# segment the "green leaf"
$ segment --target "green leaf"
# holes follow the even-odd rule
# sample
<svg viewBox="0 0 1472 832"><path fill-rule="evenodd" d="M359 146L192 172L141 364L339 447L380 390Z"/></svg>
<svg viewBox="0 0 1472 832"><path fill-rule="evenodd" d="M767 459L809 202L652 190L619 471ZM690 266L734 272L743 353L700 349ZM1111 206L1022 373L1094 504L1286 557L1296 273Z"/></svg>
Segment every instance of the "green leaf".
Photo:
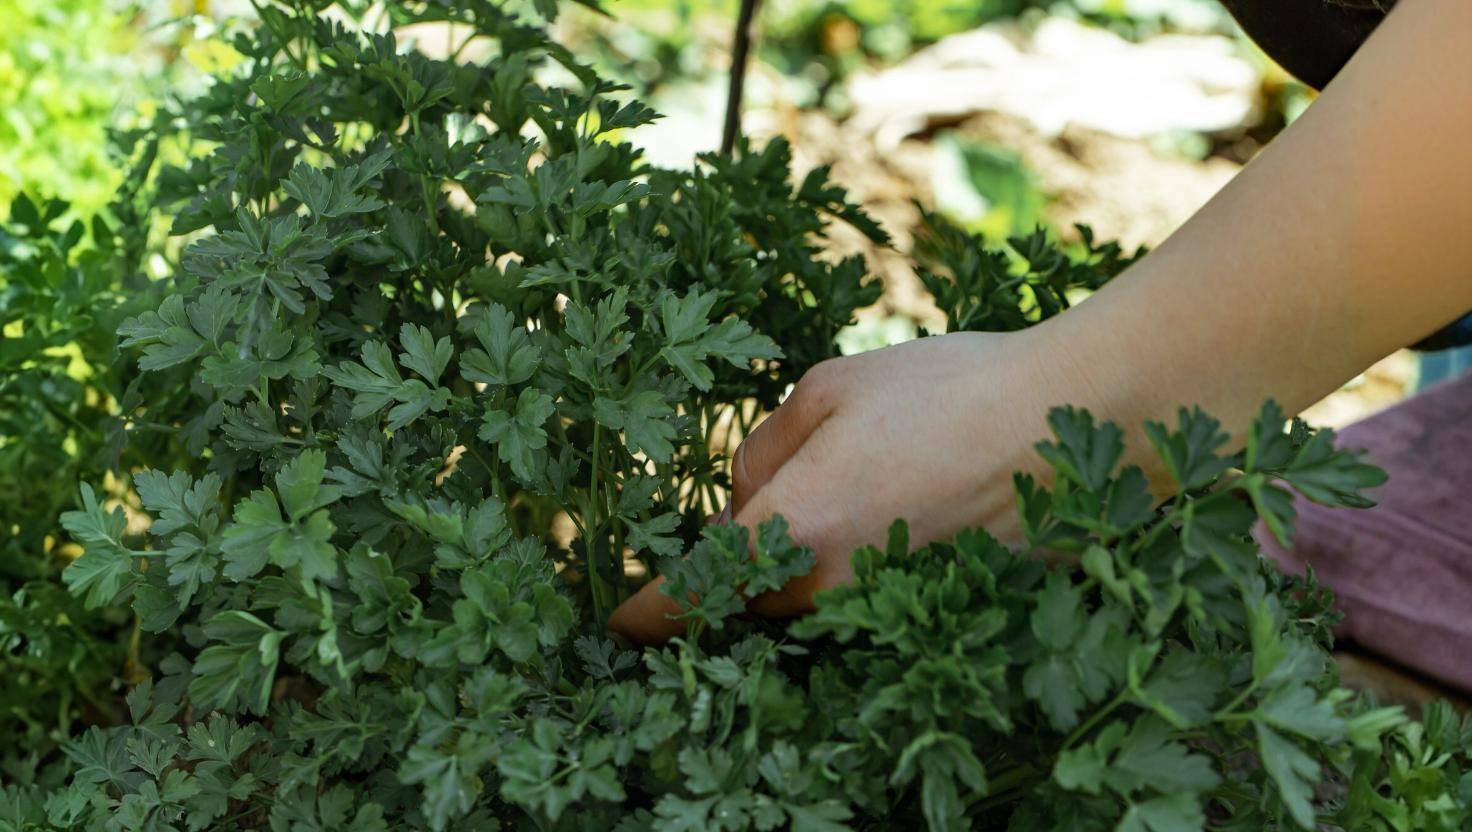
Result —
<svg viewBox="0 0 1472 832"><path fill-rule="evenodd" d="M599 396L594 403L594 415L599 423L614 430L623 431L626 442L632 449L642 452L655 462L667 462L673 457L676 432L673 422L674 410L659 391L645 390L621 399Z"/></svg>
<svg viewBox="0 0 1472 832"><path fill-rule="evenodd" d="M143 355L138 367L145 371L155 371L179 365L200 355L206 346L205 340L196 333L185 309L183 295L170 295L155 312L146 312L139 316L124 321L117 331L122 338L121 347L144 347Z"/></svg>
<svg viewBox="0 0 1472 832"><path fill-rule="evenodd" d="M660 557L671 558L678 556L683 549L683 541L671 534L679 527L681 520L679 515L671 513L658 515L647 521L627 521L628 533L627 544L635 551L647 550Z"/></svg>
<svg viewBox="0 0 1472 832"><path fill-rule="evenodd" d="M333 486L323 486L322 482L325 469L326 455L320 449L311 449L301 453L278 472L275 481L281 501L292 521L300 521L316 510L336 502L341 496L340 490Z"/></svg>
<svg viewBox="0 0 1472 832"><path fill-rule="evenodd" d="M394 363L391 351L387 345L378 341L370 341L364 345L362 352L363 363L345 362L334 368L324 368L323 373L337 385L354 392L351 418L360 419L375 415L393 403L388 413L387 428L392 431L408 426L426 413L444 411L450 399L450 391L441 387L431 387L418 379L403 379ZM437 344L426 344L429 335L406 327L403 357L415 363L410 368L436 380L450 358L449 339L443 339Z"/></svg>
<svg viewBox="0 0 1472 832"><path fill-rule="evenodd" d="M1108 591L1124 604L1133 603L1133 593L1128 580L1119 576L1116 572L1114 558L1110 551L1101 546L1093 545L1088 548L1080 558L1080 565L1086 575L1096 580Z"/></svg>
<svg viewBox="0 0 1472 832"><path fill-rule="evenodd" d="M1323 742L1333 741L1343 738L1346 728L1345 722L1338 714L1331 700L1319 697L1314 690L1303 684L1288 684L1274 690L1264 697L1258 706L1257 713L1263 722L1278 729Z"/></svg>
<svg viewBox="0 0 1472 832"><path fill-rule="evenodd" d="M1208 485L1231 467L1231 460L1218 455L1217 452L1230 438L1220 430L1220 422L1197 409L1180 408L1178 415L1178 429L1172 432L1163 424L1152 422L1146 424L1145 431L1179 488L1184 491L1192 491Z"/></svg>
<svg viewBox="0 0 1472 832"><path fill-rule="evenodd" d="M1079 590L1061 570L1049 573L1044 587L1038 597L1037 604L1029 619L1032 631L1042 646L1054 651L1064 651L1071 647L1082 632L1087 620Z"/></svg>
<svg viewBox="0 0 1472 832"><path fill-rule="evenodd" d="M1244 577L1256 570L1256 551L1250 537L1252 528L1257 516L1252 507L1232 494L1222 494L1213 499L1191 502L1186 507L1180 540L1187 552L1204 557L1215 557Z"/></svg>
<svg viewBox="0 0 1472 832"><path fill-rule="evenodd" d="M1278 472L1288 465L1294 455L1293 443L1284 429L1287 418L1277 403L1270 399L1264 404L1249 433L1244 455L1244 471L1250 473L1263 471Z"/></svg>
<svg viewBox="0 0 1472 832"><path fill-rule="evenodd" d="M308 77L294 70L266 75L256 80L250 88L261 100L268 107L275 110L286 110L288 106L309 84Z"/></svg>
<svg viewBox="0 0 1472 832"><path fill-rule="evenodd" d="M234 524L225 530L221 546L225 562L223 573L233 580L242 581L255 575L265 568L270 559L271 548L278 535L286 534L290 525L283 519L274 495L270 491L263 489L254 492L246 499L237 504L234 515Z"/></svg>
<svg viewBox="0 0 1472 832"><path fill-rule="evenodd" d="M448 337L440 338L437 342L426 327L406 324L401 328L400 341L404 350L399 357L401 364L415 372L431 385L435 385L453 357L453 348Z"/></svg>
<svg viewBox="0 0 1472 832"><path fill-rule="evenodd" d="M1058 731L1069 731L1078 724L1078 712L1086 703L1076 665L1072 659L1058 655L1050 655L1030 665L1023 677L1023 690L1027 697L1038 702L1047 716L1050 725Z"/></svg>
<svg viewBox="0 0 1472 832"><path fill-rule="evenodd" d="M1297 746L1262 723L1257 721L1254 725L1257 737L1260 757L1264 768L1278 788L1278 795L1299 827L1305 829L1314 829L1315 813L1312 801L1314 786L1320 780L1320 766Z"/></svg>
<svg viewBox="0 0 1472 832"><path fill-rule="evenodd" d="M1158 714L1174 727L1183 729L1204 723L1211 717L1213 706L1222 693L1227 676L1215 661L1200 654L1184 650L1178 650L1168 654L1154 669L1142 685L1135 680L1132 666L1131 688L1138 702Z"/></svg>
<svg viewBox="0 0 1472 832"><path fill-rule="evenodd" d="M467 350L462 356L460 365L462 377L471 382L503 386L519 384L531 378L541 361L540 351L532 342L524 326L518 326L513 314L499 304L491 304L479 318L472 332L482 348Z"/></svg>
<svg viewBox="0 0 1472 832"><path fill-rule="evenodd" d="M1099 741L1082 745L1077 748L1062 751L1054 764L1052 772L1053 779L1063 788L1072 791L1081 791L1093 795L1100 794L1108 769L1108 753L1118 741L1118 735L1123 733L1124 726L1118 722L1105 729L1107 735L1113 731L1112 741L1102 737Z"/></svg>
<svg viewBox="0 0 1472 832"><path fill-rule="evenodd" d="M214 615L203 627L212 644L201 651L193 666L193 678L189 685L189 696L197 707L206 710L217 708L228 713L240 711L263 715L269 703L279 658L279 649L283 634L252 614L242 611L225 611Z"/></svg>
<svg viewBox="0 0 1472 832"><path fill-rule="evenodd" d="M1056 443L1040 442L1036 447L1039 454L1063 476L1086 490L1103 493L1123 452L1123 432L1111 422L1096 427L1091 414L1071 407L1053 408L1048 414L1048 422L1056 439Z"/></svg>
<svg viewBox="0 0 1472 832"><path fill-rule="evenodd" d="M667 294L661 305L660 318L666 341L659 354L699 390L709 391L715 376L705 362L708 357L723 358L733 365L741 367L751 360L780 358L782 353L770 338L754 332L747 322L730 317L712 326L708 318L717 299L716 293L692 291L683 298Z"/></svg>
<svg viewBox="0 0 1472 832"><path fill-rule="evenodd" d="M1138 804L1132 804L1116 828L1116 832L1199 832L1205 828L1206 819L1199 801L1190 794L1179 794L1155 798Z"/></svg>
<svg viewBox="0 0 1472 832"><path fill-rule="evenodd" d="M1146 718L1135 725L1123 741L1106 777L1112 788L1125 795L1147 786L1165 794L1179 793L1192 794L1209 792L1220 783L1220 778L1213 769L1209 757L1191 752L1183 743L1172 739L1170 727L1162 720Z"/></svg>
<svg viewBox="0 0 1472 832"><path fill-rule="evenodd" d="M133 482L144 508L156 516L149 530L152 535L163 537L181 529L194 528L208 533L213 531L212 516L221 485L221 478L215 474L208 474L197 482L185 472L179 471L166 475L159 471L143 470L134 475Z"/></svg>
<svg viewBox="0 0 1472 832"><path fill-rule="evenodd" d="M852 818L852 813L847 806L836 801L825 802L802 805L787 803L782 804L790 819L792 832L849 832L853 828L845 822Z"/></svg>
<svg viewBox="0 0 1472 832"><path fill-rule="evenodd" d="M808 573L817 562L813 550L796 545L790 538L787 522L780 514L775 516L759 525L757 537L753 546L746 527L732 523L709 525L702 530L702 538L685 559L670 558L661 563L661 573L667 579L660 590L678 602L682 609L679 619L703 621L715 630L723 629L726 620L744 610L748 599L760 593L779 589L793 578Z"/></svg>
<svg viewBox="0 0 1472 832"><path fill-rule="evenodd" d="M236 506L233 524L224 531L220 548L225 558L224 575L239 582L255 575L269 563L297 573L305 580L328 579L337 575L337 549L330 543L335 529L324 507L340 499L341 491L334 486L322 486L326 455L318 449L302 453L277 474L276 484L281 504L270 490L258 490ZM287 510L283 517L282 506Z"/></svg>
<svg viewBox="0 0 1472 832"><path fill-rule="evenodd" d="M1297 514L1291 493L1285 489L1271 484L1261 474L1250 474L1243 477L1242 484L1251 498L1255 511L1263 520L1280 545L1291 546L1293 538L1293 524Z"/></svg>
<svg viewBox="0 0 1472 832"><path fill-rule="evenodd" d="M422 810L432 830L446 829L451 820L469 812L474 802L477 791L474 770L466 771L459 756L453 752L447 753L435 747L416 745L408 750L406 757L398 773L399 779L406 784L423 784Z"/></svg>
<svg viewBox="0 0 1472 832"><path fill-rule="evenodd" d="M314 216L323 219L332 219L354 214L374 211L384 207L384 203L372 196L361 195L356 193L389 165L390 155L384 150L365 157L359 162L325 170L314 168L304 164L297 164L281 187L287 194L303 203Z"/></svg>
<svg viewBox="0 0 1472 832"><path fill-rule="evenodd" d="M137 580L133 562L136 553L122 543L127 522L120 506L107 513L103 510L90 486L84 483L81 487L82 510L63 513L60 518L62 525L73 538L84 547L84 554L69 564L63 572L63 578L71 593L82 595L88 608L100 607L113 602L123 589Z"/></svg>
<svg viewBox="0 0 1472 832"><path fill-rule="evenodd" d="M526 388L518 397L512 411L492 410L484 414L478 435L481 440L496 446L498 458L511 466L514 473L524 481L534 480L538 469L536 452L547 447L547 434L543 426L555 410L553 398L534 388Z"/></svg>
<svg viewBox="0 0 1472 832"><path fill-rule="evenodd" d="M1283 475L1284 480L1310 500L1324 505L1366 508L1374 505L1373 501L1364 495L1363 491L1383 484L1388 479L1384 471L1361 461L1360 455L1335 448L1333 444L1334 434L1332 430L1324 429L1315 433L1299 451Z"/></svg>

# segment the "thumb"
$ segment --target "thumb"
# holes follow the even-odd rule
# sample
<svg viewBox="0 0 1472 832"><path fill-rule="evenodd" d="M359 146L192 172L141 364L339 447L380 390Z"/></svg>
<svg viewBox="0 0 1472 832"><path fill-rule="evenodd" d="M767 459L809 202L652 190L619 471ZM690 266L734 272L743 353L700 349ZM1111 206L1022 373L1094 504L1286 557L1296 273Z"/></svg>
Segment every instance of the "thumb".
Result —
<svg viewBox="0 0 1472 832"><path fill-rule="evenodd" d="M686 626L684 621L674 619L681 611L675 599L660 591L666 579L659 575L645 584L632 596L627 599L610 614L607 623L608 628L636 645L653 645L662 644L685 632Z"/></svg>
<svg viewBox="0 0 1472 832"><path fill-rule="evenodd" d="M741 513L756 494L798 450L835 409L836 401L833 362L826 362L811 369L797 384L785 402L751 432L737 449L732 462L732 513Z"/></svg>
<svg viewBox="0 0 1472 832"><path fill-rule="evenodd" d="M616 608L610 615L607 624L609 629L636 645L659 645L685 633L686 622L673 618L683 612L675 599L661 590L666 580L663 576L658 576L648 582ZM749 540L754 540L756 522L770 516L772 508L759 498L738 521L749 528Z"/></svg>

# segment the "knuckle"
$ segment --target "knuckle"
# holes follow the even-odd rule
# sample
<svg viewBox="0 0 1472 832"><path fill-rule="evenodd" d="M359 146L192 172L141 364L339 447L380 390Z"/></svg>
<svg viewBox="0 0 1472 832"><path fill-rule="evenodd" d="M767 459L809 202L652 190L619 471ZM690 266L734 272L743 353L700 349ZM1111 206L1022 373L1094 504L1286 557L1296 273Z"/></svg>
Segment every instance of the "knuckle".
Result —
<svg viewBox="0 0 1472 832"><path fill-rule="evenodd" d="M798 402L800 406L811 408L818 412L825 412L836 402L843 389L843 379L847 374L847 366L840 357L826 360L815 365L806 372L795 387L788 402Z"/></svg>
<svg viewBox="0 0 1472 832"><path fill-rule="evenodd" d="M731 472L733 483L739 488L750 481L751 477L750 465L752 452L749 448L749 440L738 445L733 455L731 463Z"/></svg>

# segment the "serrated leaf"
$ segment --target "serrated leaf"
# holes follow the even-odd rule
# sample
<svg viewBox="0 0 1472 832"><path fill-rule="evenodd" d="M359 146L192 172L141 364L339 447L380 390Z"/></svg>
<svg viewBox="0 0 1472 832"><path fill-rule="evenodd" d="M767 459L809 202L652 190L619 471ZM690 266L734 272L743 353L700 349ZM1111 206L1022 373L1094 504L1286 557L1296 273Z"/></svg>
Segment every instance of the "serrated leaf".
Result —
<svg viewBox="0 0 1472 832"><path fill-rule="evenodd" d="M358 162L324 170L301 164L296 165L281 187L290 196L303 203L314 216L325 219L333 219L353 214L369 212L383 208L385 204L373 196L358 194L359 190L389 165L391 155L383 150L364 157Z"/></svg>
<svg viewBox="0 0 1472 832"><path fill-rule="evenodd" d="M711 390L714 374L705 362L708 357L722 358L735 366L743 366L751 360L780 358L782 353L771 339L753 331L748 323L731 317L714 324L707 319L717 299L716 293L692 291L683 298L668 294L662 302L660 317L666 341L659 354L699 390Z"/></svg>
<svg viewBox="0 0 1472 832"><path fill-rule="evenodd" d="M115 508L110 512L104 511L90 486L82 483L80 490L83 505L81 510L66 512L59 517L62 525L75 540L84 546L84 554L69 564L63 572L63 578L71 592L84 595L85 604L91 609L113 602L122 590L136 579L133 561L135 553L123 544L122 540L126 525L126 519L121 508Z"/></svg>
<svg viewBox="0 0 1472 832"><path fill-rule="evenodd" d="M1161 423L1150 422L1145 425L1146 435L1154 446L1172 477L1182 491L1191 491L1206 486L1231 467L1231 461L1216 452L1230 439L1221 429L1220 422L1204 413L1198 408L1191 410L1182 407L1178 413L1178 427L1173 432Z"/></svg>
<svg viewBox="0 0 1472 832"><path fill-rule="evenodd" d="M478 321L472 332L482 348L467 350L461 357L461 374L467 381L504 386L519 384L530 379L540 363L540 351L532 342L525 328L518 325L512 313L498 304L491 304Z"/></svg>
<svg viewBox="0 0 1472 832"><path fill-rule="evenodd" d="M594 400L594 415L599 423L614 430L623 431L626 442L631 448L644 453L655 462L668 462L673 455L676 432L673 422L674 410L659 391L645 390L622 399L600 396Z"/></svg>
<svg viewBox="0 0 1472 832"><path fill-rule="evenodd" d="M1200 832L1205 828L1206 818L1198 799L1189 794L1178 794L1155 798L1141 803L1132 803L1114 832Z"/></svg>
<svg viewBox="0 0 1472 832"><path fill-rule="evenodd" d="M1254 723L1262 765L1277 787L1278 794L1293 820L1303 829L1313 829L1315 820L1315 813L1312 801L1314 787L1320 779L1320 766L1297 746L1262 723Z"/></svg>
<svg viewBox="0 0 1472 832"><path fill-rule="evenodd" d="M516 475L526 481L534 480L536 473L536 453L547 446L548 436L543 426L555 410L554 399L536 388L523 389L510 411L492 410L484 414L478 435L480 439L495 446L499 460L509 464Z"/></svg>

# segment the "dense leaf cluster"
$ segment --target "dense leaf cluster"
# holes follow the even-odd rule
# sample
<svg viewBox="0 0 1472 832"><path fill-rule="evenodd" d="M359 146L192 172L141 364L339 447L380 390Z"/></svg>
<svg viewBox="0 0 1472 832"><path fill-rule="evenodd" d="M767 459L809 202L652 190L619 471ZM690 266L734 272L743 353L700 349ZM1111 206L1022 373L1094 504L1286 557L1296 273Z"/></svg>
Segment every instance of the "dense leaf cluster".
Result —
<svg viewBox="0 0 1472 832"><path fill-rule="evenodd" d="M548 2L528 12L475 1L388 3L386 28L360 23L356 4L298 3L262 7L263 26L234 42L245 63L134 141L138 166L115 211L145 202L188 241L161 282L137 276L149 245L102 222L91 235L50 227L58 208L23 208L0 253L16 272L23 348L0 391L20 402L27 383L56 393L31 419L68 424L56 446L21 418L5 423L4 480L24 500L23 478L81 480L78 504L51 529L52 505L4 516L38 569L8 585L0 632L6 660L59 689L69 668L86 674L95 708L52 718L22 692L0 800L0 829L500 829L584 830L1103 829L1459 829L1467 820L1472 725L1439 708L1419 725L1339 691L1326 649L1332 622L1326 591L1263 565L1249 535L1259 516L1281 537L1292 533L1290 488L1326 505L1362 505L1382 474L1267 406L1234 452L1217 422L1196 411L1146 431L1181 495L1159 505L1137 467L1121 467L1122 431L1067 407L1052 413L1053 440L1038 445L1052 482L1016 481L1028 546L1013 552L978 530L912 549L901 525L885 548L855 552L855 583L821 597L817 614L789 626L745 619L746 598L810 569L812 558L774 517L756 533L703 522L721 503L729 447L809 367L835 353L834 336L877 292L860 262L819 256L825 225L844 220L878 240L884 234L817 171L794 186L782 141L679 173L648 168L620 134L655 117L547 38ZM1004 258L944 229L925 257L940 304L956 328L1015 329L1062 310L1072 290L1096 287L1125 261L1107 245L1073 261L1032 238ZM687 636L662 649L630 650L603 635L606 613L654 569L682 603ZM449 22L448 33L485 42L489 59L437 60L395 38L405 25ZM149 173L159 141L192 142L191 161ZM77 378L53 349L77 342L98 377ZM1066 554L1070 566L1044 567L1042 551Z"/></svg>

